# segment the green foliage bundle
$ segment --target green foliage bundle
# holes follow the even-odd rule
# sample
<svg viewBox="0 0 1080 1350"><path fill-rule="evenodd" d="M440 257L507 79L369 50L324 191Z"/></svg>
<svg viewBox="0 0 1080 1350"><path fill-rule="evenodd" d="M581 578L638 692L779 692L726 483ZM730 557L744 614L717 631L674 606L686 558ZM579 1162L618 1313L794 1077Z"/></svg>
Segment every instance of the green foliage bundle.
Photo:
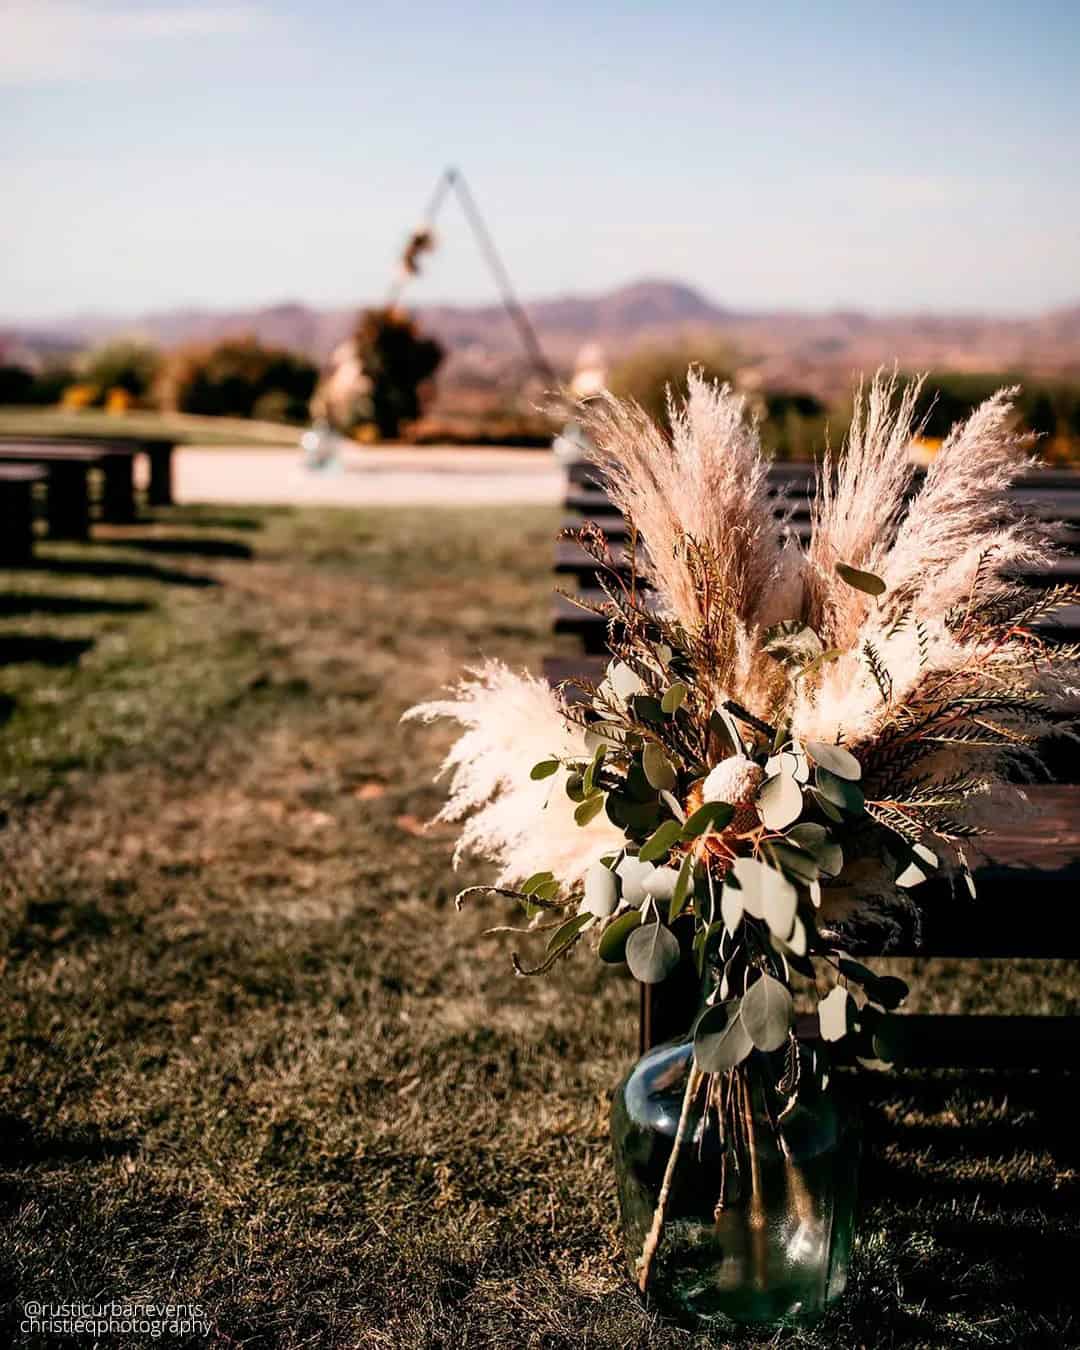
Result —
<svg viewBox="0 0 1080 1350"><path fill-rule="evenodd" d="M179 349L169 357L158 384L158 396L162 406L171 410L212 416L263 417L272 420L303 422L318 378L317 368L305 357L290 350L265 346L253 337L226 339L212 345L196 345Z"/></svg>
<svg viewBox="0 0 1080 1350"><path fill-rule="evenodd" d="M367 395L371 418L381 438L392 439L398 436L404 423L414 421L420 415L423 385L433 377L443 358L443 349L437 341L420 333L414 321L402 309L369 309L362 314L354 336L355 352L364 376L370 383Z"/></svg>

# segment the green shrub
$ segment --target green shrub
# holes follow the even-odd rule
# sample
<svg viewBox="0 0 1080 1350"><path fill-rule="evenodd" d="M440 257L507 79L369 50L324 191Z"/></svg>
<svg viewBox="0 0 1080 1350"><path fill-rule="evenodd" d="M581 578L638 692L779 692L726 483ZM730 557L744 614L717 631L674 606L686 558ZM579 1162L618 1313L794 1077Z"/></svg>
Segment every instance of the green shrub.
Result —
<svg viewBox="0 0 1080 1350"><path fill-rule="evenodd" d="M192 345L171 354L158 385L161 406L178 411L212 416L259 417L269 420L301 422L307 419L307 406L317 380L317 367L302 355L285 349L266 347L253 338L227 339L213 345Z"/></svg>
<svg viewBox="0 0 1080 1350"><path fill-rule="evenodd" d="M0 404L6 405L31 403L35 382L35 376L33 372L19 365L3 364L0 368Z"/></svg>
<svg viewBox="0 0 1080 1350"><path fill-rule="evenodd" d="M636 349L614 365L608 377L608 388L618 397L635 399L648 414L662 425L667 426L667 395L669 387L677 397L685 397L687 370L692 365L698 365L707 378L730 383L736 363L734 352L722 342L706 339L687 339L682 341L664 345L647 345Z"/></svg>
<svg viewBox="0 0 1080 1350"><path fill-rule="evenodd" d="M138 401L146 400L161 369L162 357L158 348L150 344L130 339L117 339L106 343L88 353L81 363L81 380L97 389L96 403L103 403L110 390L121 389Z"/></svg>

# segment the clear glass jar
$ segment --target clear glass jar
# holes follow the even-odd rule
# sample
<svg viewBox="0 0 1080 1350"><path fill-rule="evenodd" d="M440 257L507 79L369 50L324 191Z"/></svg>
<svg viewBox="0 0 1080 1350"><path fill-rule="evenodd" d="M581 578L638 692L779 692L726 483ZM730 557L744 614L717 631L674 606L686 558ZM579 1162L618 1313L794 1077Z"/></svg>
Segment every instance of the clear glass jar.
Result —
<svg viewBox="0 0 1080 1350"><path fill-rule="evenodd" d="M687 1111L681 1143L672 1171L658 1243L647 1267L646 1293L659 1309L685 1322L791 1323L814 1318L845 1290L853 1232L860 1135L854 1110L808 1071L809 1050L799 1047L803 1065L796 1104L777 1126L777 1057L754 1052L735 1072L704 1080ZM693 1065L690 1037L649 1050L629 1072L615 1093L611 1127L624 1239L632 1276L641 1285L642 1259L654 1223ZM724 1130L717 1103L729 1103Z"/></svg>

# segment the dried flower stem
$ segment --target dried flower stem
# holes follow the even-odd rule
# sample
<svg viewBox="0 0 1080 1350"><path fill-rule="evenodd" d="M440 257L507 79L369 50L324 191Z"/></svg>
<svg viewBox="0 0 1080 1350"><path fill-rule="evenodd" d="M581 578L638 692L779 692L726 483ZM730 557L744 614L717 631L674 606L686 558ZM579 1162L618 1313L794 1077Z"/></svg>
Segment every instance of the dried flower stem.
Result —
<svg viewBox="0 0 1080 1350"><path fill-rule="evenodd" d="M701 1083L705 1076L693 1063L690 1068L675 1136L663 1179L652 1223L637 1264L638 1286L642 1293L646 1292L652 1263L662 1234L670 1192L677 1162L689 1122L691 1108Z"/></svg>

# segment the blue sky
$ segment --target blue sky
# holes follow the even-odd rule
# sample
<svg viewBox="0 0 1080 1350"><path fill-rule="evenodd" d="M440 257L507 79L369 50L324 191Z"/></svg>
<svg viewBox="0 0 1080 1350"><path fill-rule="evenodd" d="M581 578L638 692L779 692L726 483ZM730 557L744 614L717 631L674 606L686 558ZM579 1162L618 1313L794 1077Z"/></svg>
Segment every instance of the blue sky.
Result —
<svg viewBox="0 0 1080 1350"><path fill-rule="evenodd" d="M5 0L0 10L0 156L7 201L0 215L0 315L32 317L91 311L133 313L185 304L231 306L291 299L347 306L382 294L397 250L445 163L464 169L523 295L594 291L650 275L685 279L731 306L1030 312L1080 300L1080 7L1072 0L1019 3L775 3L759 7L704 3L380 4L354 0L160 0ZM416 300L488 301L492 287L453 203L442 218L441 247L414 293Z"/></svg>

